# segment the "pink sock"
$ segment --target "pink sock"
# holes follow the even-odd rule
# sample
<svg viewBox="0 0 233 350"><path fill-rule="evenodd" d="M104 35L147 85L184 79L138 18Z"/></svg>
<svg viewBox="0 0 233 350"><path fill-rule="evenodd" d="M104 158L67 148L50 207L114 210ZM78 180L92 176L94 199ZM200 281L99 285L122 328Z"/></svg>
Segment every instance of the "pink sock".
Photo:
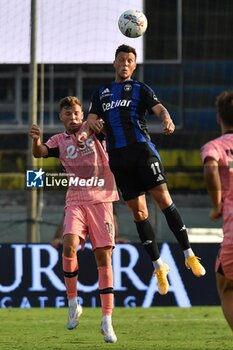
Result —
<svg viewBox="0 0 233 350"><path fill-rule="evenodd" d="M102 310L102 314L105 315L112 315L112 311L114 302L113 279L113 274L112 267L111 265L109 266L100 266L99 265L98 270L99 290L101 302Z"/></svg>
<svg viewBox="0 0 233 350"><path fill-rule="evenodd" d="M77 288L78 268L78 264L77 257L71 258L64 256L64 253L62 256L63 267L64 279L66 287L66 291L68 299L72 299L77 297Z"/></svg>

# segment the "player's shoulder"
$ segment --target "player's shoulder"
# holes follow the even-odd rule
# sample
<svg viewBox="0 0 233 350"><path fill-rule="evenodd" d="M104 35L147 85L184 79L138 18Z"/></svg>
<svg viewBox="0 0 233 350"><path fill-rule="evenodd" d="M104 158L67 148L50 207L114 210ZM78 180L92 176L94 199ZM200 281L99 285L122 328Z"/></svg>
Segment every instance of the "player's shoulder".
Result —
<svg viewBox="0 0 233 350"><path fill-rule="evenodd" d="M138 80L134 80L134 83L141 86L141 88L147 90L151 92L154 92L152 87L147 84L144 82Z"/></svg>
<svg viewBox="0 0 233 350"><path fill-rule="evenodd" d="M58 139L63 139L68 137L69 135L66 131L62 131L62 132L57 133L52 136L53 138Z"/></svg>
<svg viewBox="0 0 233 350"><path fill-rule="evenodd" d="M97 92L100 94L98 95L109 94L113 83L109 82L111 83L107 83L100 86L96 91Z"/></svg>
<svg viewBox="0 0 233 350"><path fill-rule="evenodd" d="M58 142L64 140L70 136L65 132L67 131L64 131L53 135L49 138L49 140Z"/></svg>
<svg viewBox="0 0 233 350"><path fill-rule="evenodd" d="M205 143L203 147L215 147L221 145L224 141L224 135L221 135Z"/></svg>
<svg viewBox="0 0 233 350"><path fill-rule="evenodd" d="M92 95L91 100L100 99L98 98L102 99L104 97L108 97L106 96L110 94L111 86L111 84L109 83L105 84L104 84L98 87L93 91Z"/></svg>
<svg viewBox="0 0 233 350"><path fill-rule="evenodd" d="M220 136L215 138L205 143L201 148L201 154L205 154L210 153L212 154L214 152L220 154L223 147L224 141L223 135Z"/></svg>

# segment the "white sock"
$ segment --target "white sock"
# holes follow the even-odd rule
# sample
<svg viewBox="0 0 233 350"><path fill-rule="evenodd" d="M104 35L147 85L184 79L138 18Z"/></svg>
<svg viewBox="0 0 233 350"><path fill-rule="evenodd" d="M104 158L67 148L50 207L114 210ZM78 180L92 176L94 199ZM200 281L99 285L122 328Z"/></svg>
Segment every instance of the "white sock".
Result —
<svg viewBox="0 0 233 350"><path fill-rule="evenodd" d="M159 270L163 265L163 262L161 258L157 259L156 261L152 261L154 269L155 269L155 271Z"/></svg>
<svg viewBox="0 0 233 350"><path fill-rule="evenodd" d="M68 302L68 306L73 306L77 305L77 298L75 297L76 298L69 299Z"/></svg>
<svg viewBox="0 0 233 350"><path fill-rule="evenodd" d="M184 255L186 259L190 257L195 255L192 249L190 248L188 249L183 251L184 253Z"/></svg>

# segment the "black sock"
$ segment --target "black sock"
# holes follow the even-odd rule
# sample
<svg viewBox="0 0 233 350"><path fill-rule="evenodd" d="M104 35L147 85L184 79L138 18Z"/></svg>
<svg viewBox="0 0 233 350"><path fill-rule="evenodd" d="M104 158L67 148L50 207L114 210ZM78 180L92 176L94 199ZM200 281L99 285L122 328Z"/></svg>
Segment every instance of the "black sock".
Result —
<svg viewBox="0 0 233 350"><path fill-rule="evenodd" d="M186 228L178 211L174 203L172 203L169 207L163 210L162 210L166 218L169 227L174 234L182 249L185 250L190 248L190 245L188 236Z"/></svg>
<svg viewBox="0 0 233 350"><path fill-rule="evenodd" d="M153 229L148 219L145 219L147 220L136 222L135 220L135 222L139 236L143 246L150 257L152 261L159 259L160 255L157 243L156 244L155 235Z"/></svg>

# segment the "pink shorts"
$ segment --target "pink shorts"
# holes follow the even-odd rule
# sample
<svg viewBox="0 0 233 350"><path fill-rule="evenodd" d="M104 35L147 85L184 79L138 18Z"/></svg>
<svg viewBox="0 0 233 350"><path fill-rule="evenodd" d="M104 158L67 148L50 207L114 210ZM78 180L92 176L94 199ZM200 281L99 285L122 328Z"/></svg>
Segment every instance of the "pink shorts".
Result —
<svg viewBox="0 0 233 350"><path fill-rule="evenodd" d="M215 271L221 273L226 278L230 280L233 280L233 245L229 244L230 245L222 245L219 251L218 255L216 259Z"/></svg>
<svg viewBox="0 0 233 350"><path fill-rule="evenodd" d="M63 236L67 234L74 234L79 236L81 240L81 245L83 250L88 234L89 235L93 250L104 247L109 246L115 246L115 234L113 216L113 207L112 202L105 202L107 203L102 203L83 205L78 206L76 205L70 205L66 206L65 210L64 229Z"/></svg>

